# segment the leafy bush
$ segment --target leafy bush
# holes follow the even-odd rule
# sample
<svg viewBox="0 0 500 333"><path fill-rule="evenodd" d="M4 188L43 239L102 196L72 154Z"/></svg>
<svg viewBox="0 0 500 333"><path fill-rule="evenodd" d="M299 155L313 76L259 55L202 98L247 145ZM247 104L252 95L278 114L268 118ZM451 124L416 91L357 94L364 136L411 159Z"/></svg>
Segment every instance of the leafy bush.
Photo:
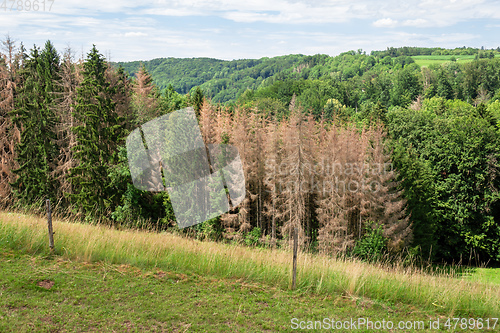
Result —
<svg viewBox="0 0 500 333"><path fill-rule="evenodd" d="M245 237L244 241L246 245L251 246L258 246L260 242L259 240L261 236L262 230L261 232L261 228L257 227L255 227L249 232L245 235Z"/></svg>
<svg viewBox="0 0 500 333"><path fill-rule="evenodd" d="M169 219L175 218L171 208L168 193L164 192L157 193L140 190L133 186L127 158L127 152L125 146L120 146L118 153L118 163L109 169L109 176L111 183L116 192L115 197L116 204L110 215L111 219L121 225L126 225L130 227L144 227L153 223L157 224L158 228L163 229L167 226ZM160 220L160 226L156 223Z"/></svg>
<svg viewBox="0 0 500 333"><path fill-rule="evenodd" d="M222 235L223 229L220 222L220 217L216 217L194 226L194 228L196 231L196 238L200 240L208 240L217 241L221 239Z"/></svg>
<svg viewBox="0 0 500 333"><path fill-rule="evenodd" d="M383 234L382 226L372 221L367 221L365 228L365 232L364 236L357 241L353 251L354 255L364 260L371 261L376 261L381 259L386 252L386 245L387 241Z"/></svg>

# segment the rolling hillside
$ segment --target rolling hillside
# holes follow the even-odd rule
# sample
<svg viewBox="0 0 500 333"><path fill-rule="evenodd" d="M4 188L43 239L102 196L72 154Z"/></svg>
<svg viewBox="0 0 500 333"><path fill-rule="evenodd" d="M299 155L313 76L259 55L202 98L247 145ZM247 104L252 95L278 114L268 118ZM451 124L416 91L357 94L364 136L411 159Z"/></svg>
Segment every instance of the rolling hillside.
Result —
<svg viewBox="0 0 500 333"><path fill-rule="evenodd" d="M139 69L143 65L152 76L156 85L160 90L164 90L171 85L174 90L181 94L188 94L193 87L200 86L205 95L218 103L233 102L244 92L248 89L256 91L260 88L267 87L278 81L289 79L315 79L331 77L340 81L344 81L356 76L361 76L371 69L384 70L401 67L413 62L420 66L440 65L454 58L460 63L470 62L477 57L500 56L497 50L486 50L457 48L452 50L437 48L404 48L389 48L385 51L372 51L370 55L361 50L344 52L337 56L320 55L308 56L299 54L257 59L245 59L228 61L209 58L159 58L147 61L119 62L113 64L117 66L122 66L129 75L133 76Z"/></svg>
<svg viewBox="0 0 500 333"><path fill-rule="evenodd" d="M158 88L162 90L171 85L178 93L187 94L193 87L200 86L206 95L210 97L216 102L225 102L234 99L247 89L256 89L269 82L272 78L279 79L280 75L292 73L301 64L310 57L302 55L288 55L272 58L250 59L228 61L206 58L187 58L183 59L173 58L161 58L143 62L138 61L130 62L120 62L115 65L122 65L126 71L132 75L143 65L152 76Z"/></svg>

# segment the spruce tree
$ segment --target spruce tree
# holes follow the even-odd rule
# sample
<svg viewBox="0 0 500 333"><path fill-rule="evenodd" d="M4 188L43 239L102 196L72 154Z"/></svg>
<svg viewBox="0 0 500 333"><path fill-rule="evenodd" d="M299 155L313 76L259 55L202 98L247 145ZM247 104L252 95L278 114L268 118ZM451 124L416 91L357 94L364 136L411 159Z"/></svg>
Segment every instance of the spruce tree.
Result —
<svg viewBox="0 0 500 333"><path fill-rule="evenodd" d="M132 104L134 115L136 119L136 123L140 125L159 116L159 94L153 83L153 80L151 76L143 65L135 75L135 78L132 84L132 89L133 93L132 98Z"/></svg>
<svg viewBox="0 0 500 333"><path fill-rule="evenodd" d="M123 67L121 65L116 69L111 66L108 66L107 73L107 81L109 82L111 91L113 92L112 99L115 105L115 112L120 118L120 124L122 124L126 131L131 132L135 127L135 117L133 113L132 102L132 93L131 82Z"/></svg>
<svg viewBox="0 0 500 333"><path fill-rule="evenodd" d="M53 111L54 97L54 84L59 68L59 56L51 43L48 40L41 54L36 46L31 51L20 74L21 78L21 86L15 101L15 108L11 113L13 121L21 131L20 143L16 146L17 154L16 159L20 167L12 171L19 177L12 184L15 195L22 205L28 205L35 204L37 200L50 199L55 199L55 186L52 175L54 168L54 162L57 156L58 150L56 143L55 127L57 120Z"/></svg>
<svg viewBox="0 0 500 333"><path fill-rule="evenodd" d="M74 115L74 106L76 102L77 88L82 80L81 76L82 64L77 64L73 62L72 53L71 49L67 49L63 55L60 67L58 85L56 96L56 111L59 122L56 131L58 138L59 154L56 169L54 174L57 181L57 195L60 201L60 205L65 207L69 206L69 200L67 193L73 193L72 185L69 181L70 170L76 165L72 149L76 144L76 138L72 128L77 125Z"/></svg>
<svg viewBox="0 0 500 333"><path fill-rule="evenodd" d="M284 204L282 208L282 214L286 216L281 229L281 234L291 241L293 237L294 228L298 228L298 241L301 248L310 241L311 203L313 192L312 186L314 182L314 174L313 167L315 163L315 151L317 139L314 120L312 116L304 117L302 106L296 104L296 100L294 96L289 106L291 114L289 119L282 128L281 138L283 143L281 153L283 157L282 163L279 167L281 176L283 176L283 182L282 187L279 191Z"/></svg>
<svg viewBox="0 0 500 333"><path fill-rule="evenodd" d="M194 91L191 97L191 103L195 111L197 116L199 117L201 108L202 108L204 101L205 98L203 93L199 86L197 86L194 90Z"/></svg>
<svg viewBox="0 0 500 333"><path fill-rule="evenodd" d="M69 195L74 209L88 217L96 217L113 209L110 205L116 193L113 189L108 173L110 166L116 163L119 143L123 143L125 133L122 121L115 109L113 98L115 92L106 79L107 64L104 58L98 51L94 45L92 49L88 54L83 66L83 81L77 89L76 103L74 107L74 114L77 124L73 129L77 142L73 150L77 165L71 169L69 179L73 186L73 193Z"/></svg>
<svg viewBox="0 0 500 333"><path fill-rule="evenodd" d="M17 51L15 43L8 35L6 39L0 42L0 132L0 207L4 207L11 203L12 199L12 192L10 183L15 180L15 174L11 171L17 167L17 163L14 158L15 154L15 146L18 142L19 132L11 120L10 113L14 108L14 97L19 77L16 62L17 64L21 53Z"/></svg>

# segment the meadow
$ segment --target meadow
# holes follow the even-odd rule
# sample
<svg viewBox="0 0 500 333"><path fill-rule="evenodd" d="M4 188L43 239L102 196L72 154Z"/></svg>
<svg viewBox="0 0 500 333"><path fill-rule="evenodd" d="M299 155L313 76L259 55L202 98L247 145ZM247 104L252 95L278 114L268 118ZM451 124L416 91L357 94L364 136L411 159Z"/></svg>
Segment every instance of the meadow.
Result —
<svg viewBox="0 0 500 333"><path fill-rule="evenodd" d="M239 245L197 241L167 232L158 233L135 230L119 230L106 226L54 221L55 239L55 252L49 252L45 219L17 213L2 212L0 216L0 247L2 251L1 284L4 296L0 316L24 327L44 317L55 325L90 325L87 329L98 331L109 323L113 327L122 327L126 321L139 331L143 328L163 330L183 331L183 325L194 325L200 329L208 324L214 331L226 330L237 331L289 330L291 318L358 317L366 315L379 319L410 320L429 320L434 317L497 318L500 313L500 286L491 278L481 278L479 274L465 275L452 271L426 273L414 266L379 264L370 264L350 259L336 259L327 256L305 253L299 253L296 291L291 289L291 253L283 249L253 248ZM54 288L47 292L37 284L43 281L54 281ZM78 317L82 309L89 309L88 316ZM247 317L250 313L260 316L258 321ZM193 302L195 297L202 297L203 303ZM64 315L55 310L66 308ZM233 317L238 313L242 314L240 319Z"/></svg>
<svg viewBox="0 0 500 333"><path fill-rule="evenodd" d="M0 247L0 284L2 296L0 300L0 332L24 332L28 331L45 332L167 332L260 332L293 331L291 322L294 317L301 321L330 319L335 321L365 318L390 321L397 323L401 321L414 323L442 318L436 311L418 309L412 305L379 301L366 298L339 294L320 295L301 290L292 291L265 284L237 278L223 278L211 275L186 274L173 270L164 271L158 268L140 269L135 266L71 260L62 256L30 255ZM364 332L371 330L359 329Z"/></svg>
<svg viewBox="0 0 500 333"><path fill-rule="evenodd" d="M465 63L473 61L476 55L422 55L420 56L412 56L416 64L420 66L428 67L432 65L439 65L446 62L452 62L451 58L455 58L457 63ZM500 55L496 55L495 57L499 57Z"/></svg>

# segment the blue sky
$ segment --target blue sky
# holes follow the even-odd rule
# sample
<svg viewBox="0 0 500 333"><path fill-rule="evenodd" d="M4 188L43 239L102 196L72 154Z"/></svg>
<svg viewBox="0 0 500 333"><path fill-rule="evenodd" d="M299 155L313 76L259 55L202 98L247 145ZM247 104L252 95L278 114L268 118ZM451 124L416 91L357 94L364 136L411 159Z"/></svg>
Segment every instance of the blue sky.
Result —
<svg viewBox="0 0 500 333"><path fill-rule="evenodd" d="M41 1L39 11L10 10L13 0L0 0L6 6L0 8L0 31L23 43L29 49L35 44L41 47L49 38L61 52L69 46L77 58L89 51L93 44L112 61L147 60L160 57L208 57L224 59L260 58L295 53L336 55L344 51L362 49L366 51L385 49L390 46L459 47L464 46L494 48L500 46L500 0L421 0L399 1L359 0L258 0L254 1L228 0L221 1L203 0L162 0L141 2L132 0L104 1L54 0L49 12L50 1L46 0L46 11L42 11Z"/></svg>

